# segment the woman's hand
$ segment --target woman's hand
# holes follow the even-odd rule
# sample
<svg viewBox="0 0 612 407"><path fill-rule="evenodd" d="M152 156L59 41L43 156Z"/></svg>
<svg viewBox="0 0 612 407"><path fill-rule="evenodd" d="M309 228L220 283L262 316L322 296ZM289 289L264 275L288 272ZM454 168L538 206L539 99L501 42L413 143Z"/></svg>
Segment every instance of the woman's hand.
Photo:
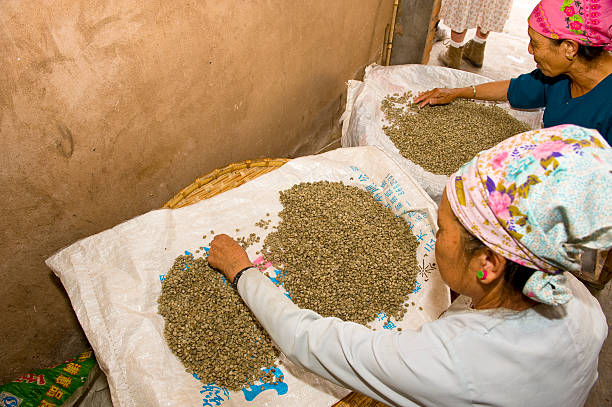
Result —
<svg viewBox="0 0 612 407"><path fill-rule="evenodd" d="M434 89L424 92L420 94L414 99L414 103L419 105L421 108L427 105L434 105L447 104L451 102L457 98L461 96L461 91L464 89L456 88L434 88Z"/></svg>
<svg viewBox="0 0 612 407"><path fill-rule="evenodd" d="M253 265L244 249L234 240L226 234L221 234L214 237L208 254L208 261L211 266L221 271L230 282L233 282L234 278L239 271L245 268Z"/></svg>

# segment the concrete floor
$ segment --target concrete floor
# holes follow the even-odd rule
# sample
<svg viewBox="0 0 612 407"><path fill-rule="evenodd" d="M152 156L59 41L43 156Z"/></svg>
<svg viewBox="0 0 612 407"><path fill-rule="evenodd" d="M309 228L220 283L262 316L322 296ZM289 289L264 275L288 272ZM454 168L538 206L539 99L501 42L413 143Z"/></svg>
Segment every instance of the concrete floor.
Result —
<svg viewBox="0 0 612 407"><path fill-rule="evenodd" d="M490 33L485 51L485 60L482 68L475 68L463 60L460 69L482 75L495 80L509 79L535 69L535 62L527 50L529 39L527 32L527 18L538 0L515 0L511 15L502 33ZM599 379L593 388L585 406L592 407L612 406L612 340L608 337L600 354L599 367ZM612 281L602 290L591 289L592 294L598 299L607 318L609 329L612 321ZM437 42L433 47L429 61L430 65L442 65L438 60L438 55L446 49L444 42ZM469 30L465 39L471 38L476 30Z"/></svg>

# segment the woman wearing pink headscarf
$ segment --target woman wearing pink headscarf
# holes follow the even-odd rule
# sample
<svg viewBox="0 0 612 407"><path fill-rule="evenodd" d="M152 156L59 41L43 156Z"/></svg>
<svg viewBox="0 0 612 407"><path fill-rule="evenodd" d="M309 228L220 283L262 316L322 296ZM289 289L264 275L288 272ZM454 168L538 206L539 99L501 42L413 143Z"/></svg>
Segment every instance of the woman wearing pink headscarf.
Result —
<svg viewBox="0 0 612 407"><path fill-rule="evenodd" d="M562 124L574 124L598 130L608 143L612 143L612 53L612 0L542 0L534 9L529 18L529 51L533 56L538 68L532 72L510 80L492 82L463 88L437 88L419 95L414 101L422 106L448 103L459 97L486 100L507 100L512 107L522 109L545 108L543 120L544 128Z"/></svg>
<svg viewBox="0 0 612 407"><path fill-rule="evenodd" d="M331 381L393 406L535 406L539 407L582 406L597 378L598 356L607 334L607 324L599 303L577 279L567 272L582 270L584 254L612 249L612 149L597 131L569 125L520 133L479 154L450 177L438 211L435 257L440 274L449 287L461 295L439 319L425 324L418 330L372 330L362 325L332 317L325 318L313 311L299 308L251 263L246 252L227 235L216 236L212 242L208 259L210 265L219 269L236 288L240 296L285 355L295 363Z"/></svg>

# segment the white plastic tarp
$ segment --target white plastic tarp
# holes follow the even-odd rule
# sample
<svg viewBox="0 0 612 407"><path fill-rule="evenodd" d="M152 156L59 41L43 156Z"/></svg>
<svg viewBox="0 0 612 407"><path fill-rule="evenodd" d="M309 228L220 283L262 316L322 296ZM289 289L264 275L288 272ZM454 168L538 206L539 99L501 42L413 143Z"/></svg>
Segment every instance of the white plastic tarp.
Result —
<svg viewBox="0 0 612 407"><path fill-rule="evenodd" d="M371 145L380 147L398 162L409 174L413 176L432 198L435 202L439 202L448 176L432 173L402 156L397 148L384 132L382 127L387 124L381 109L381 102L387 96L397 93L401 94L411 91L413 95L438 87L462 87L484 83L492 80L483 76L464 71L442 67L422 65L409 65L381 66L374 64L366 68L363 81L349 80L348 87L346 108L342 118L342 147L349 147ZM500 107L506 110L514 117L526 123L533 129L541 127L542 110L531 111L512 109L508 103L495 103Z"/></svg>
<svg viewBox="0 0 612 407"><path fill-rule="evenodd" d="M80 322L108 379L114 407L141 406L294 406L298 405L329 406L350 392L308 372L285 360L277 371L284 374L284 385L274 387L257 383L238 392L231 392L214 384L204 384L188 373L166 344L164 337L164 320L157 312L157 303L165 273L170 269L176 257L188 252L200 257L206 250L203 235L210 235L211 230L237 237L234 231L239 227L242 237L254 232L262 237L261 242L247 249L251 259L260 264L266 262L255 254L262 246L265 231L253 225L269 213L275 225L279 220L277 214L282 208L279 199L279 192L301 182L324 180L339 181L365 189L376 199L407 220L419 242L417 257L419 266L417 286L407 299L417 305L409 308L402 321L392 320L388 325L383 314L372 325L381 329L417 329L424 323L435 319L449 306L449 291L439 276L434 257L436 206L428 196L398 164L377 147L359 147L335 150L324 154L294 159L280 168L232 190L184 208L155 210L75 243L52 256L46 262L61 279Z"/></svg>

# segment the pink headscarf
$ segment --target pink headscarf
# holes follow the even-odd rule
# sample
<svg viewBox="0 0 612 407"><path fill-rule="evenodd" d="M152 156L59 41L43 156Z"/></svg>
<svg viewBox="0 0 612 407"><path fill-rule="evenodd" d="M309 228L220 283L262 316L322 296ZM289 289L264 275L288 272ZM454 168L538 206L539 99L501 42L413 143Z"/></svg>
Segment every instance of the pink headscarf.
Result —
<svg viewBox="0 0 612 407"><path fill-rule="evenodd" d="M566 303L572 295L564 284L563 271L581 271L583 253L588 249L599 250L611 250L612 243L612 149L597 131L572 125L562 125L522 133L506 139L493 148L481 152L449 178L446 188L446 194L453 212L464 227L492 250L510 260L536 270L522 289L524 294L537 301L553 305Z"/></svg>
<svg viewBox="0 0 612 407"><path fill-rule="evenodd" d="M542 0L533 10L528 21L530 27L542 35L549 38L574 40L585 46L601 46L607 51L612 51L612 0L583 0L579 1L567 0Z"/></svg>

